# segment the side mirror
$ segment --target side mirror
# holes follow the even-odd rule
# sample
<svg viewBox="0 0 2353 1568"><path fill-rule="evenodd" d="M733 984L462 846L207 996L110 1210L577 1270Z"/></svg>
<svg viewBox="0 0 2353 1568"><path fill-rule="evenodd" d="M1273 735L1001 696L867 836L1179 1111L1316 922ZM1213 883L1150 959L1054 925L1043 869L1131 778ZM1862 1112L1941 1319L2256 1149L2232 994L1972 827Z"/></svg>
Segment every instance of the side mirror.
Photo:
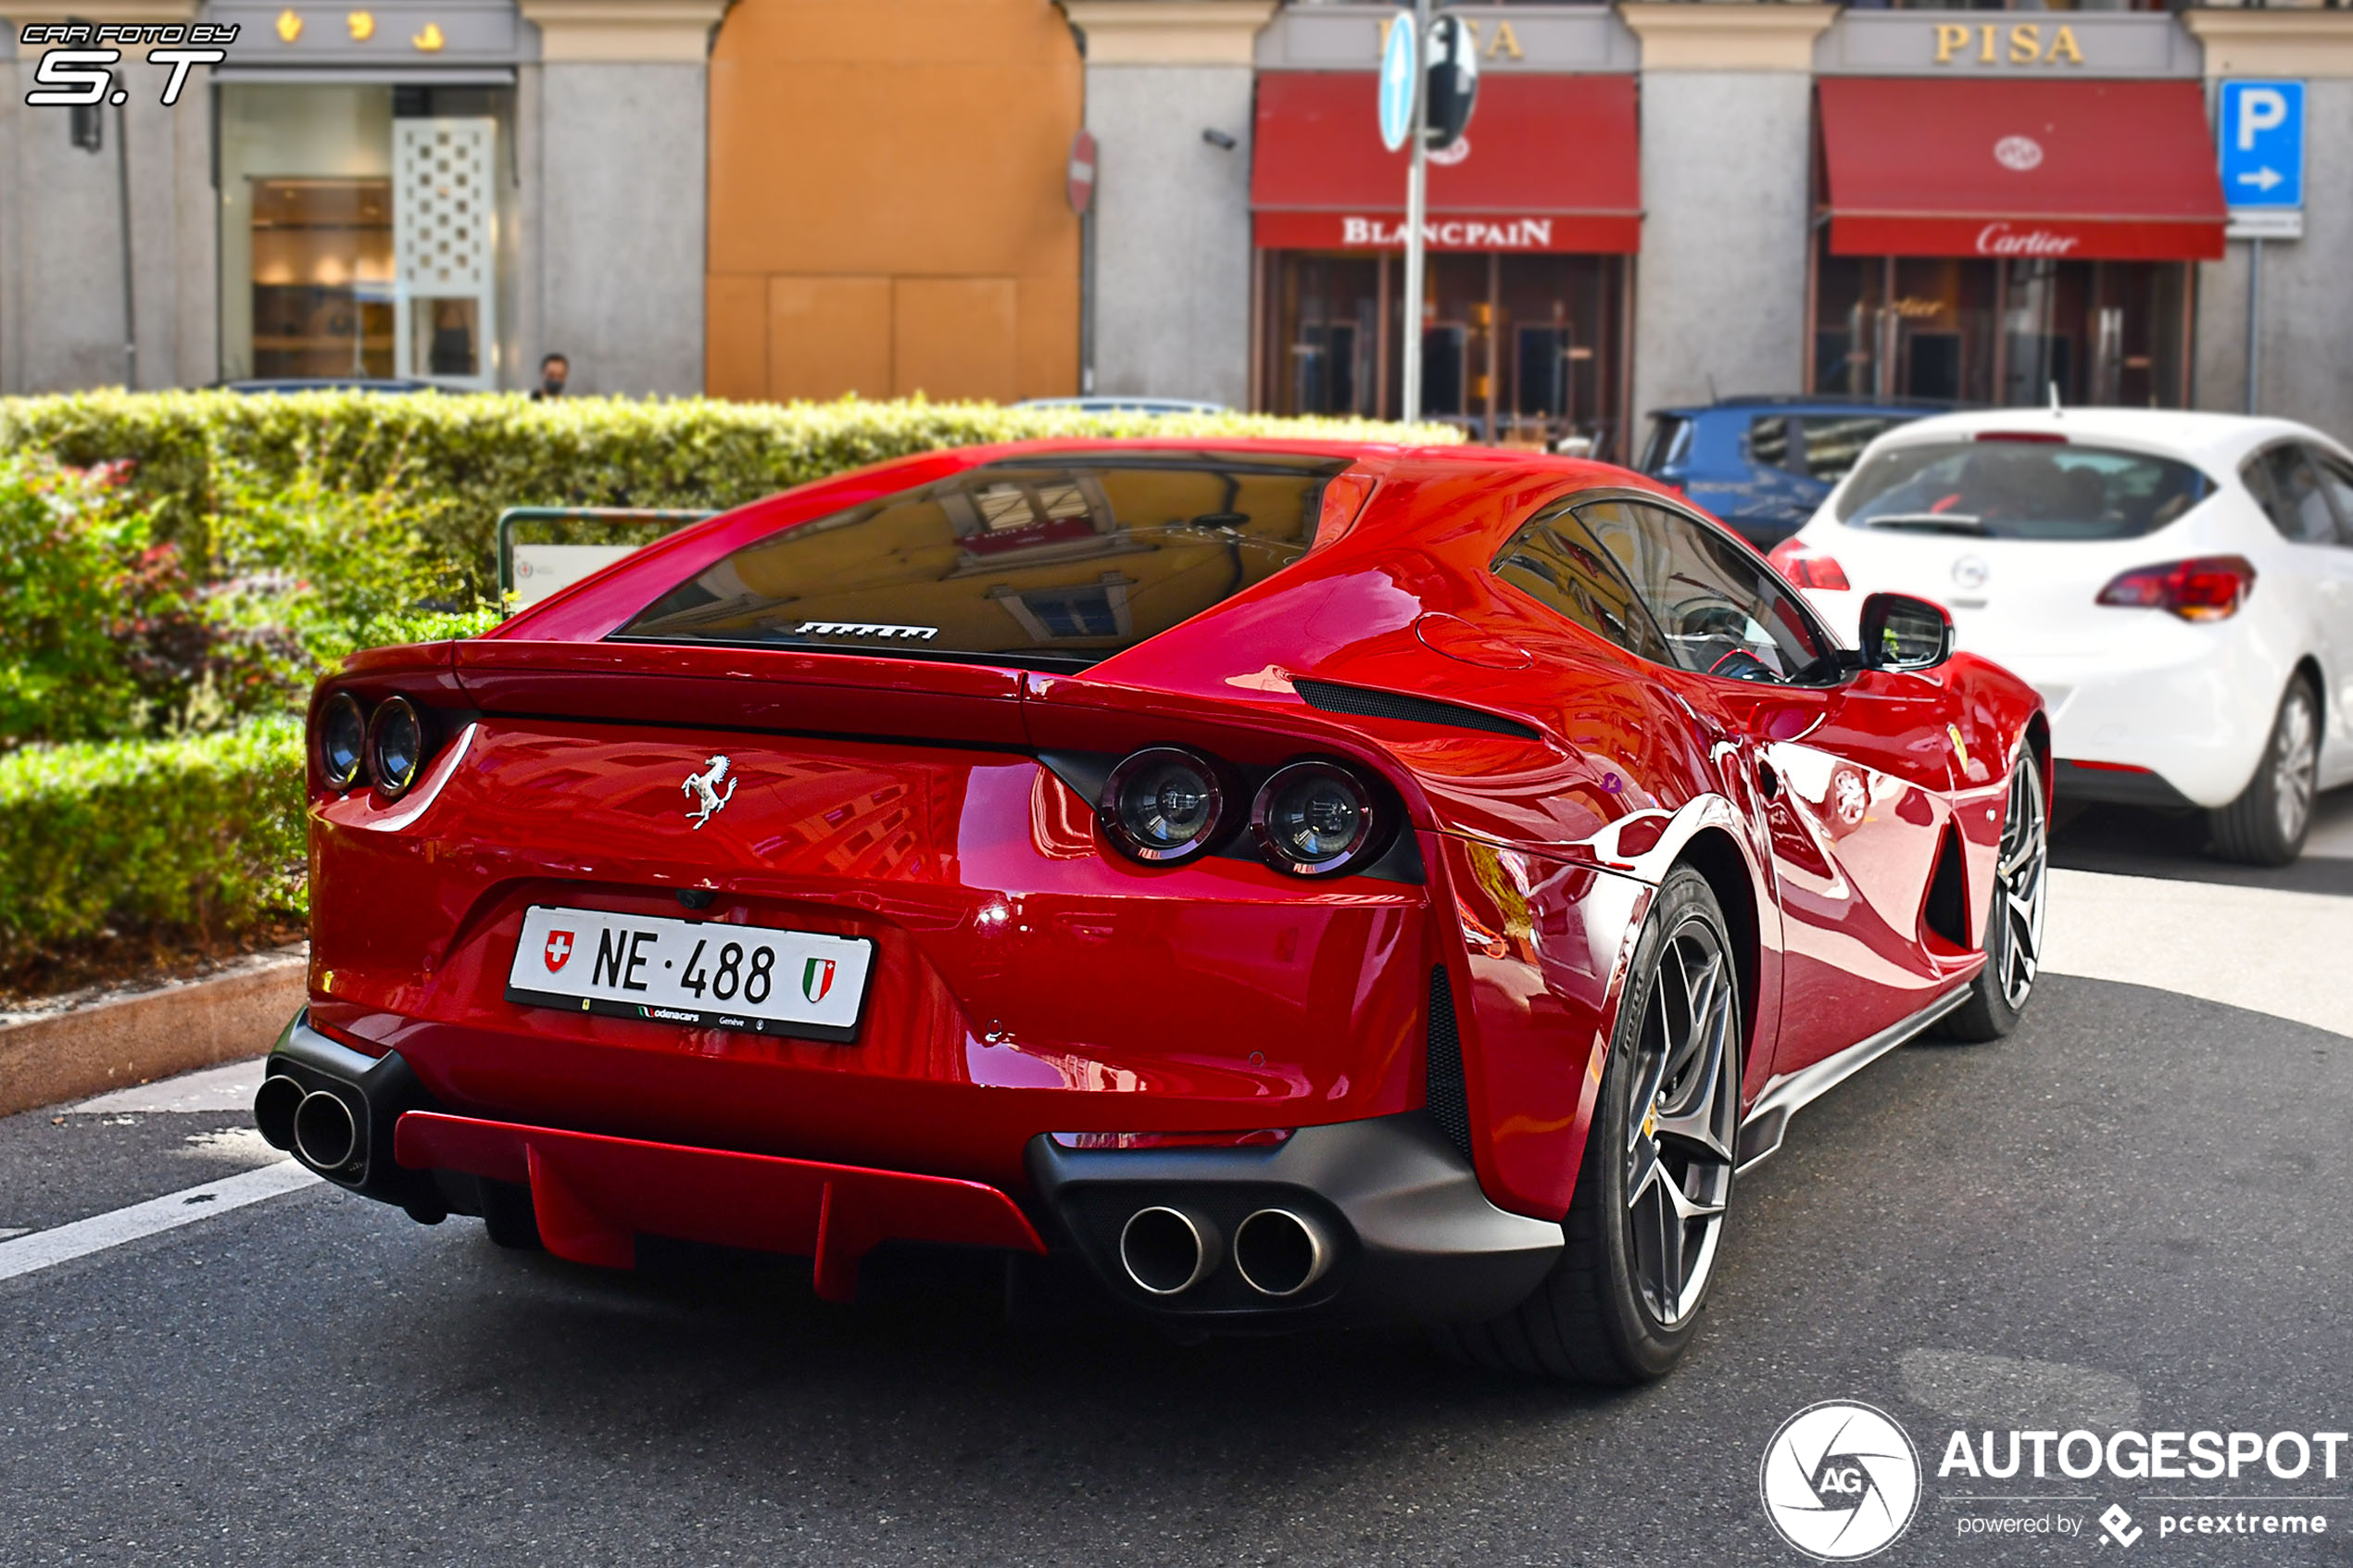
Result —
<svg viewBox="0 0 2353 1568"><path fill-rule="evenodd" d="M1903 594L1875 593L1867 596L1860 610L1859 633L1861 657L1866 668L1919 671L1936 667L1949 659L1953 650L1954 630L1950 616L1940 604Z"/></svg>

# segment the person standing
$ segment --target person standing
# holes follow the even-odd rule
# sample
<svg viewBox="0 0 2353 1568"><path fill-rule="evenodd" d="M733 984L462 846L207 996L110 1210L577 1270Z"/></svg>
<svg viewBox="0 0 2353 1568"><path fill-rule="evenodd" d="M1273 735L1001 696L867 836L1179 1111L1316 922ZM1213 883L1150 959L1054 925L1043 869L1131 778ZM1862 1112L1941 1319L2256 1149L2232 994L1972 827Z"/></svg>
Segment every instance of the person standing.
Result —
<svg viewBox="0 0 2353 1568"><path fill-rule="evenodd" d="M569 360L563 354L551 352L544 357L541 363L541 383L530 395L533 401L559 399L564 395L569 375Z"/></svg>

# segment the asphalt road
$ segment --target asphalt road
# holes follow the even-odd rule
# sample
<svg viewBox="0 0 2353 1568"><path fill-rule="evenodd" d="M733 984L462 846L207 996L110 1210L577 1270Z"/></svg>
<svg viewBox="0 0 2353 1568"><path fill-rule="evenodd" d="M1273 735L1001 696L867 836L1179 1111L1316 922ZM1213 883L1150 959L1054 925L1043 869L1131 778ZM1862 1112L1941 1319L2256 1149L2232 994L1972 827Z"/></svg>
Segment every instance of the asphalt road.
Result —
<svg viewBox="0 0 2353 1568"><path fill-rule="evenodd" d="M1881 1562L2353 1563L2353 1452L2331 1480L1973 1482L1935 1474L1952 1429L2345 1431L2353 1420L2353 1017L2335 1031L2265 1011L2105 977L2098 953L2045 979L2019 1034L1993 1047L1906 1048L1800 1115L1782 1154L1745 1181L1710 1315L1683 1367L1659 1386L1605 1396L1458 1371L1403 1335L1176 1345L1119 1323L1031 1335L1003 1326L985 1277L901 1279L852 1310L815 1302L801 1269L676 1256L630 1276L499 1252L465 1219L430 1228L317 1184L0 1283L0 1562L1797 1563L1759 1505L1759 1459L1788 1416L1826 1399L1868 1401L1907 1430L1928 1466L1919 1514ZM236 1100L217 1077L0 1122L0 1231L43 1232L273 1160L235 1110L137 1108ZM2353 964L2353 859L2239 884L2271 939ZM2134 849L2132 823L2095 815L2062 836L2060 861L2170 893L2210 872L2192 853ZM2319 1537L2160 1537L2163 1511L2245 1512L2246 1498L2329 1521ZM2080 1535L1961 1535L1965 1519L2075 1520ZM2116 1547L2095 1519L2118 1502L2146 1532ZM2353 841L2353 802L2335 801L2334 831Z"/></svg>

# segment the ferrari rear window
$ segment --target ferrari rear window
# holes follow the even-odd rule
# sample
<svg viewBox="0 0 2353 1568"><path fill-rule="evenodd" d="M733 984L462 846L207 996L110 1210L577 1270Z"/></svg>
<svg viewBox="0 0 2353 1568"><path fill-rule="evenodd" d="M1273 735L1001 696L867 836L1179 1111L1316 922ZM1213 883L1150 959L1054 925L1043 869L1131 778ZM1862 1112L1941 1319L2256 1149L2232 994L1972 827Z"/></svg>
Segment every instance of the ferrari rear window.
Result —
<svg viewBox="0 0 2353 1568"><path fill-rule="evenodd" d="M773 646L998 663L1058 671L1079 670L1191 618L1302 557L1314 542L1324 483L1348 466L1343 460L1276 453L1122 453L1053 455L997 464L785 529L734 552L663 595L614 634L617 639Z"/></svg>
<svg viewBox="0 0 2353 1568"><path fill-rule="evenodd" d="M1837 516L1850 527L2032 540L2109 540L2139 537L2169 525L2212 493L2213 481L2191 464L2156 456L2053 440L1990 437L1972 440L1919 443L1885 449L1865 462L1838 498Z"/></svg>

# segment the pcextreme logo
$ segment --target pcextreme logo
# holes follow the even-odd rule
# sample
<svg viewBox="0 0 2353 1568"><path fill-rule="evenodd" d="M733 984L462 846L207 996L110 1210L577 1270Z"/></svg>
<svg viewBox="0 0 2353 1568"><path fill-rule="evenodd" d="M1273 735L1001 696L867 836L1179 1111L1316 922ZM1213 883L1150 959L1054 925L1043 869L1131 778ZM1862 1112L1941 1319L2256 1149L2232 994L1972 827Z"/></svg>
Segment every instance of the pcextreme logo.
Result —
<svg viewBox="0 0 2353 1568"><path fill-rule="evenodd" d="M1911 1524L1921 1495L1921 1464L1911 1439L1890 1416L1871 1406L1849 1401L1824 1401L1803 1410L1784 1423L1768 1445L1760 1473L1761 1498L1768 1520L1790 1545L1820 1562L1851 1562L1872 1556L1898 1539Z"/></svg>

